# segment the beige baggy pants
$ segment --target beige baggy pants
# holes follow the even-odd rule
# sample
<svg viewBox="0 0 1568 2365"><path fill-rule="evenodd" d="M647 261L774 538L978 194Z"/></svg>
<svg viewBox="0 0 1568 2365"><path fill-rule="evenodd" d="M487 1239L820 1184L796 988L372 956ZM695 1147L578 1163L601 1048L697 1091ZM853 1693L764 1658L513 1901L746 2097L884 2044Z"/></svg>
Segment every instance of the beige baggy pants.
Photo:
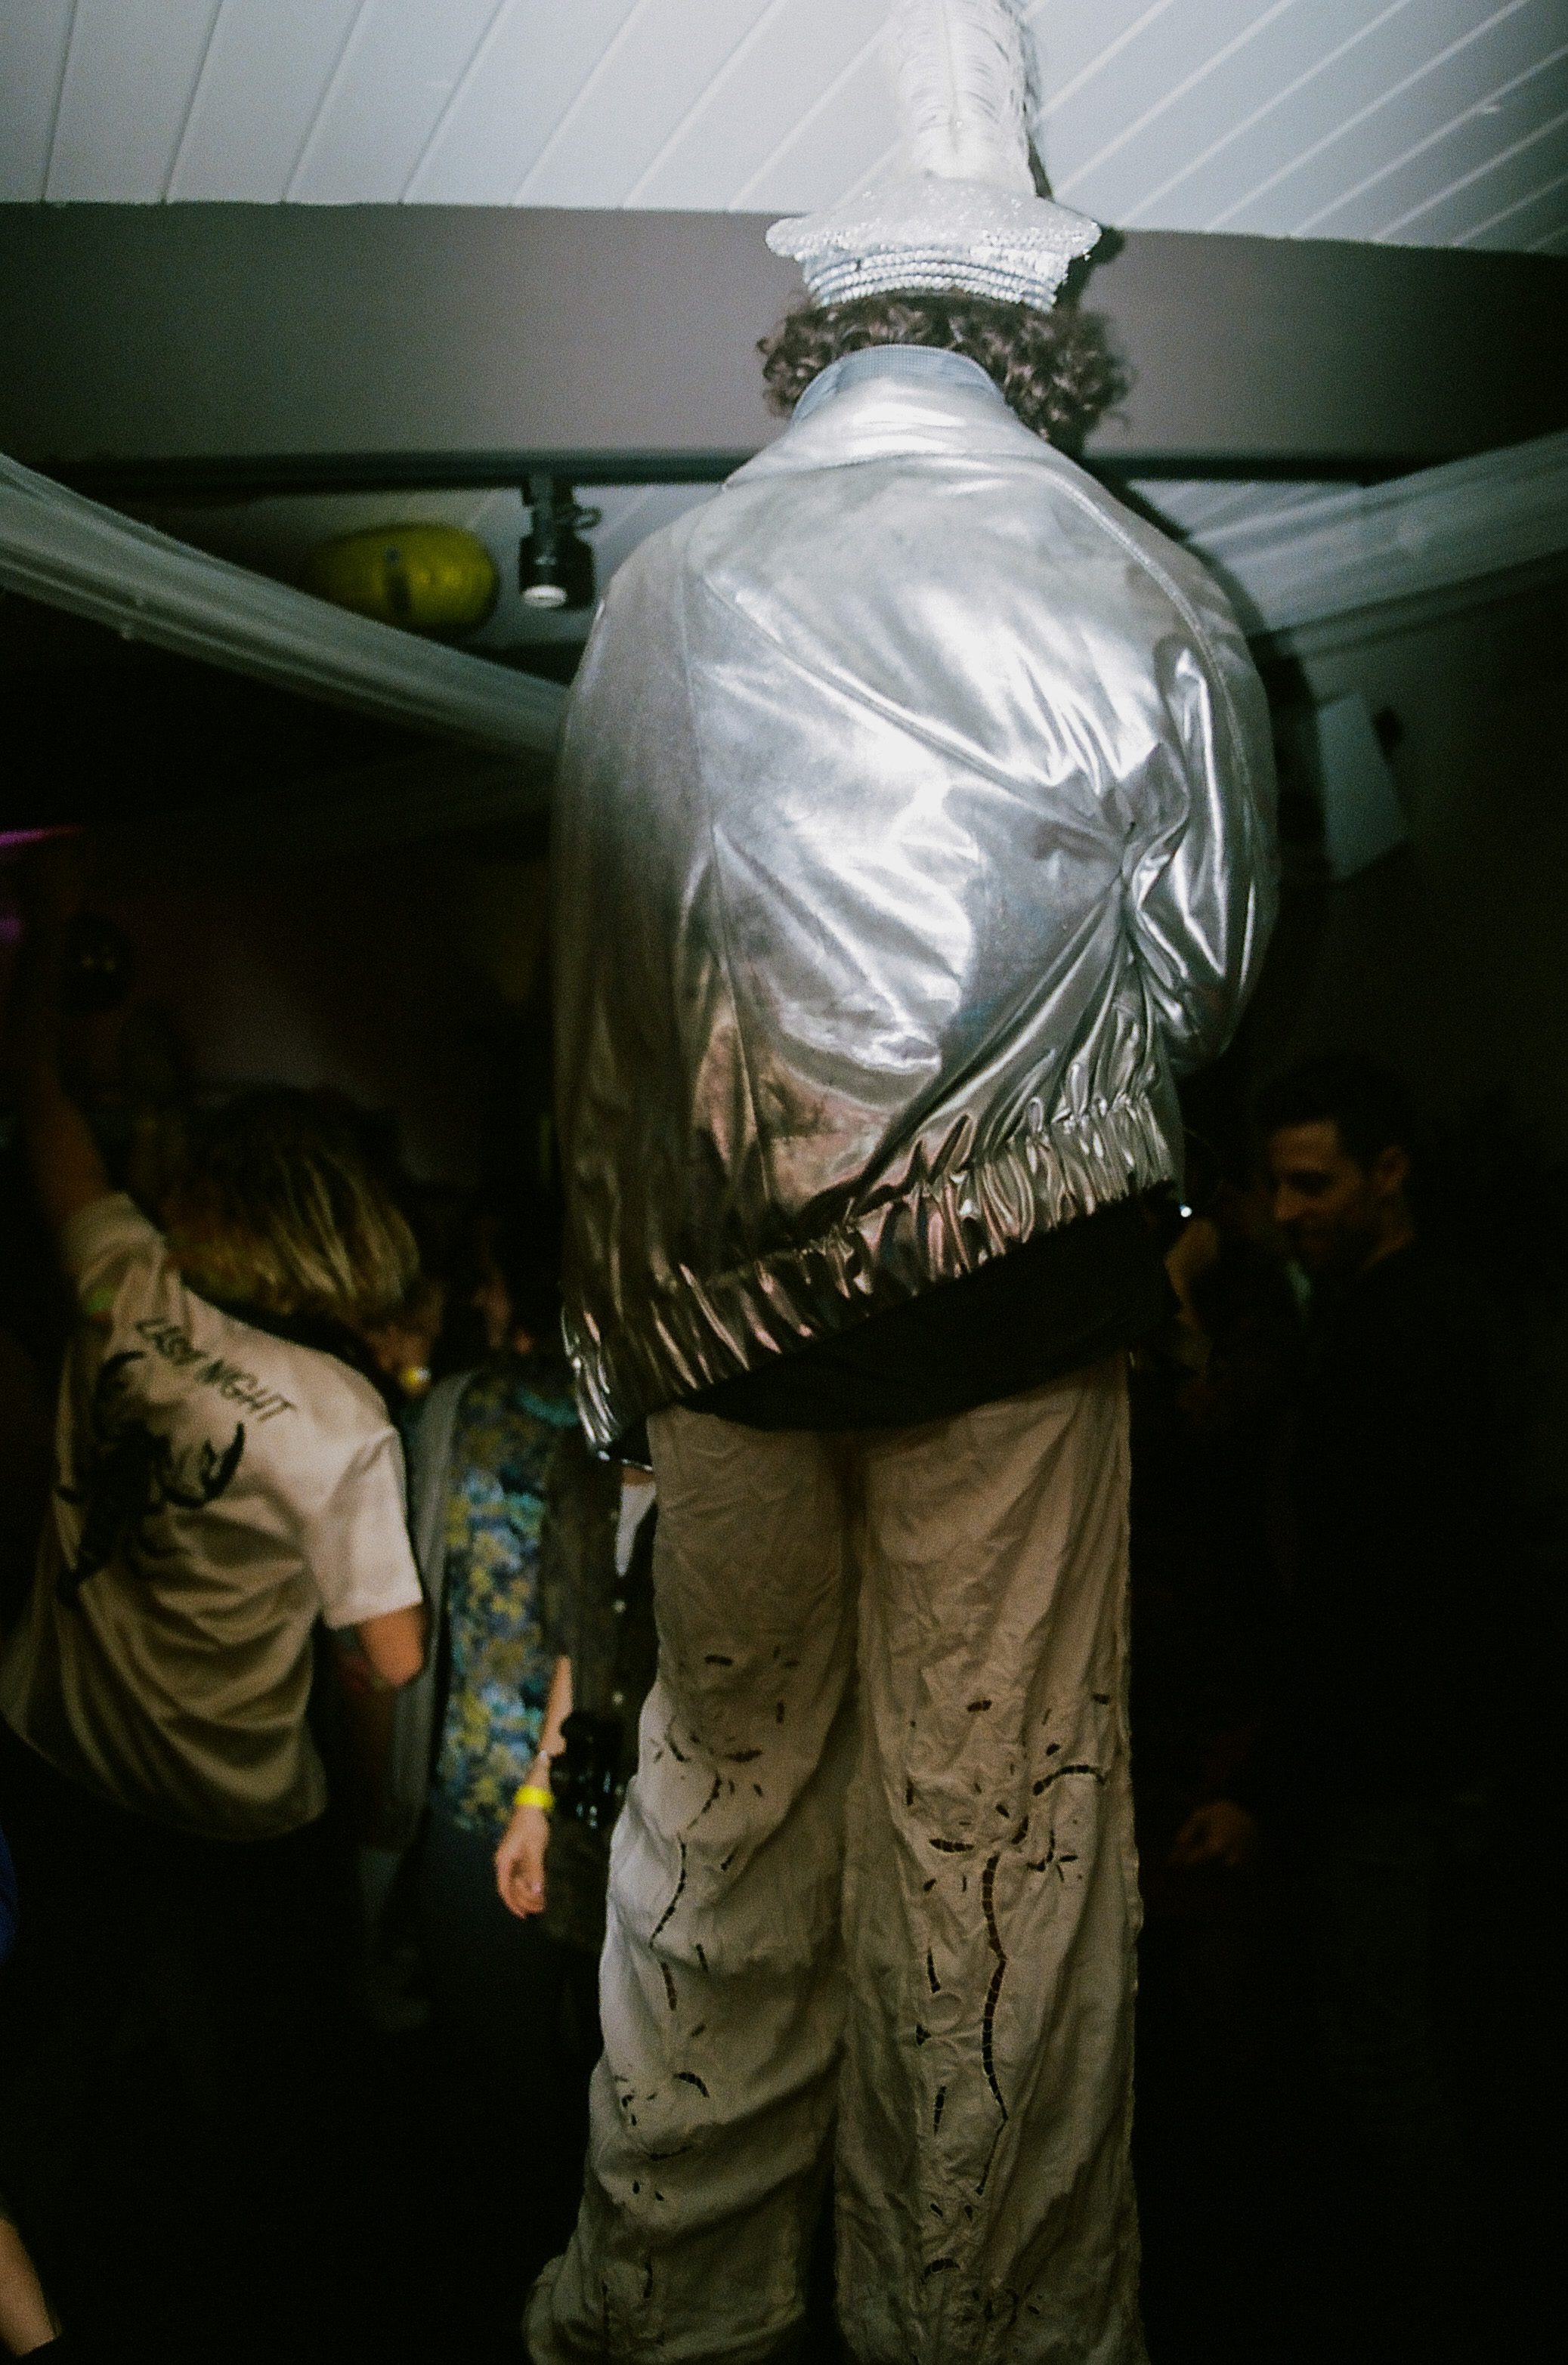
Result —
<svg viewBox="0 0 1568 2365"><path fill-rule="evenodd" d="M525 2327L535 2365L600 2359L757 2365L801 2318L807 2253L830 2155L836 2178L838 2314L853 2356L871 2365L1144 2365L1137 2303L1137 2236L1128 2153L1137 1892L1125 1706L1128 1472L1125 1365L1120 1356L1037 1390L922 1428L843 1436L756 1431L678 1407L649 1421L660 1508L655 1568L661 1661L642 1720L640 1765L614 1837L601 1995L606 2050L594 2077L586 2196L570 2247L536 2287Z"/></svg>

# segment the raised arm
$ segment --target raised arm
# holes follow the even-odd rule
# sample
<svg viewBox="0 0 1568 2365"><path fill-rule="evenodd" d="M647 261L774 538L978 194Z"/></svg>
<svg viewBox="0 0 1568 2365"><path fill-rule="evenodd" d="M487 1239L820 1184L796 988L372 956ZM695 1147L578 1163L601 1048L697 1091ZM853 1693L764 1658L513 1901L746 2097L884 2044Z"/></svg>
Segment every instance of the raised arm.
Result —
<svg viewBox="0 0 1568 2365"><path fill-rule="evenodd" d="M38 1195L47 1219L58 1238L72 1216L108 1193L111 1186L94 1137L82 1113L64 1088L60 1064L60 981L65 925L80 902L80 865L73 847L59 840L39 848L20 872L26 931L13 999L11 1046L22 1135Z"/></svg>

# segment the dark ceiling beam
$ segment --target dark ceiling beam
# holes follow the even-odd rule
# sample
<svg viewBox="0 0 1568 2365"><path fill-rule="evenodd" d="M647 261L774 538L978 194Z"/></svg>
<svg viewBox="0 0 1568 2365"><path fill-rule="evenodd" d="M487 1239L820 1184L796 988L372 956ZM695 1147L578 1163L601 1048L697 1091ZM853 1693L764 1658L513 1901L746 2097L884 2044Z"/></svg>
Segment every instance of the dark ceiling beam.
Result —
<svg viewBox="0 0 1568 2365"><path fill-rule="evenodd" d="M0 206L0 449L95 490L273 490L512 481L545 468L580 482L716 476L779 432L763 402L755 343L800 293L794 268L767 253L758 216L455 207ZM1127 403L1091 441L1090 463L1114 475L1383 476L1568 427L1568 260L1535 256L1149 230L1108 242L1084 289L1135 374Z"/></svg>
<svg viewBox="0 0 1568 2365"><path fill-rule="evenodd" d="M113 457L50 464L45 471L86 495L114 500L168 497L229 499L261 495L510 488L521 488L529 476L546 475L574 485L720 483L753 455L754 447L724 451L534 449L491 451L461 447L439 451L238 454L213 457Z"/></svg>
<svg viewBox="0 0 1568 2365"><path fill-rule="evenodd" d="M252 454L203 458L114 458L35 464L70 488L109 503L224 501L265 496L522 488L529 477L545 475L573 486L721 483L753 456L753 451L707 452L544 450L491 452L461 450L438 452ZM1376 484L1430 465L1430 454L1303 452L1260 457L1198 451L1109 457L1092 451L1080 456L1092 474L1111 483L1159 479Z"/></svg>

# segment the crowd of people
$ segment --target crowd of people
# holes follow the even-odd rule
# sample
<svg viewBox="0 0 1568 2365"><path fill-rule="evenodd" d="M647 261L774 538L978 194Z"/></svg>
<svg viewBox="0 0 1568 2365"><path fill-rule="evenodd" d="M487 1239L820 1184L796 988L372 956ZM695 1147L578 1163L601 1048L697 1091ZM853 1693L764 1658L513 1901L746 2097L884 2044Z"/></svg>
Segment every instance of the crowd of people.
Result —
<svg viewBox="0 0 1568 2365"><path fill-rule="evenodd" d="M637 1765L640 1710L656 1676L652 1471L588 1450L560 1346L555 1233L547 1195L423 1194L390 1167L375 1132L332 1097L268 1090L182 1115L178 1156L153 1205L118 1172L63 1084L51 985L69 864L40 869L14 1027L20 1139L72 1298L46 1500L31 1484L37 1571L8 1600L0 1680L4 1779L0 2011L0 2340L14 2355L297 2356L398 2352L398 2312L349 2295L388 2274L385 2234L364 2213L364 2128L417 2058L432 2174L416 2220L426 2264L401 2269L411 2354L508 2354L523 2280L569 2231L594 2060L610 1834ZM1140 1206L1168 1280L1133 1351L1133 1756L1147 1918L1141 2022L1147 2307L1157 2358L1284 2356L1292 2312L1304 2357L1483 2357L1481 2136L1458 2065L1488 1986L1487 1949L1452 1911L1456 1886L1483 1894L1507 1806L1493 1749L1522 1563L1518 1346L1474 1265L1423 1232L1416 1124L1397 1084L1365 1060L1323 1058L1283 1076L1259 1101L1252 1166L1189 1145L1188 1207L1158 1192ZM38 1454L9 1456L12 1522ZM1193 2268L1217 2231L1233 2266Z"/></svg>

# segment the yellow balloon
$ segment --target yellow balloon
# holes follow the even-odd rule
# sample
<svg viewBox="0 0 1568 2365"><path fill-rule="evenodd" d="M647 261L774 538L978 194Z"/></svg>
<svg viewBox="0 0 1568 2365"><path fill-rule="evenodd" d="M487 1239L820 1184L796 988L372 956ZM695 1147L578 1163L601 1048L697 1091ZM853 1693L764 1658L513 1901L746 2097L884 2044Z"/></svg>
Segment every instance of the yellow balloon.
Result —
<svg viewBox="0 0 1568 2365"><path fill-rule="evenodd" d="M470 532L449 524L430 521L398 523L339 537L319 546L305 562L304 586L321 599L379 621L423 632L454 633L476 628L491 611L498 588L498 571L485 544Z"/></svg>

